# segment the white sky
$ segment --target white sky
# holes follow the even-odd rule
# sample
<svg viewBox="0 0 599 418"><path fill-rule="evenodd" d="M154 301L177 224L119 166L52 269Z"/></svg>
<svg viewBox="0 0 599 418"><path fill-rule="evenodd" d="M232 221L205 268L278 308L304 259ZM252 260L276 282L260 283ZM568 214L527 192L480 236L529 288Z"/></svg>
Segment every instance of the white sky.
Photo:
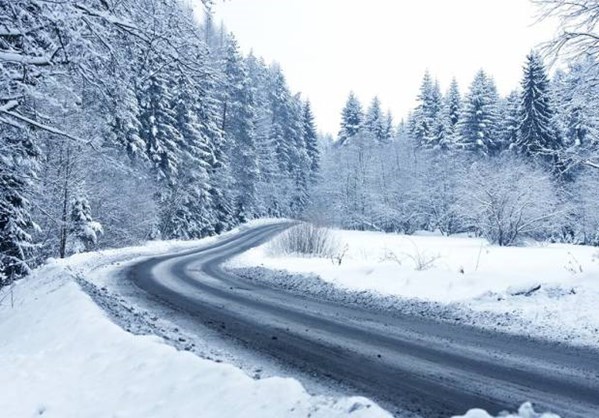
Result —
<svg viewBox="0 0 599 418"><path fill-rule="evenodd" d="M384 107L391 109L397 122L413 108L423 74L427 68L437 77L444 91L454 75L464 93L476 71L482 68L494 76L501 94L505 94L518 85L525 56L535 46L551 37L554 31L548 23L534 25L536 10L527 0L221 0L214 7L215 22L222 21L236 36L243 50L280 63L292 89L300 92L311 100L319 129L334 134L338 131L341 111L350 90L354 90L366 108L373 96L378 95Z"/></svg>

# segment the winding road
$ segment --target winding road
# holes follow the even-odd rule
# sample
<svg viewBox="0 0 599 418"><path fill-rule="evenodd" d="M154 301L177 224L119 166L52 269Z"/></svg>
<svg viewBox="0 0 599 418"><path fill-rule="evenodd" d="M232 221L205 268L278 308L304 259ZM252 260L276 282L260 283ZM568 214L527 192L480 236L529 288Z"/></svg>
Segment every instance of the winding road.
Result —
<svg viewBox="0 0 599 418"><path fill-rule="evenodd" d="M222 266L227 259L265 242L290 225L283 223L257 227L229 236L197 250L147 260L129 267L125 274L140 288L158 301L194 315L198 320L264 355L271 356L297 370L331 382L338 382L351 394L367 396L396 414L405 409L425 417L447 417L477 406L495 414L506 409L515 410L523 401L531 400L539 409L552 411L564 417L599 417L599 356L597 352L440 322L416 316L375 312L286 293L256 281L244 280L224 270Z"/></svg>

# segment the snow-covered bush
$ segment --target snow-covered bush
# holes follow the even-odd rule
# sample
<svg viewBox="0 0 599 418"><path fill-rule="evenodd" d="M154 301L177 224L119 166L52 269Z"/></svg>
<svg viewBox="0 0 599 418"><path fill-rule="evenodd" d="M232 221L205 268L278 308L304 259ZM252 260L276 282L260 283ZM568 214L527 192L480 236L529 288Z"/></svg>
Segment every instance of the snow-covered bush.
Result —
<svg viewBox="0 0 599 418"><path fill-rule="evenodd" d="M321 227L308 223L303 223L293 227L283 233L273 240L270 245L270 252L277 255L297 255L332 258L338 255L340 251L340 244L338 238L331 229Z"/></svg>
<svg viewBox="0 0 599 418"><path fill-rule="evenodd" d="M103 232L101 224L92 219L91 210L88 200L84 197L76 197L71 203L71 213L70 218L71 224L67 244L67 251L70 253L77 253L89 251L97 244L98 235Z"/></svg>
<svg viewBox="0 0 599 418"><path fill-rule="evenodd" d="M506 156L487 161L480 161L472 165L461 185L455 210L471 227L493 243L503 246L513 245L524 237L541 238L549 236L558 228L559 202L550 175L541 169L537 169L513 157Z"/></svg>

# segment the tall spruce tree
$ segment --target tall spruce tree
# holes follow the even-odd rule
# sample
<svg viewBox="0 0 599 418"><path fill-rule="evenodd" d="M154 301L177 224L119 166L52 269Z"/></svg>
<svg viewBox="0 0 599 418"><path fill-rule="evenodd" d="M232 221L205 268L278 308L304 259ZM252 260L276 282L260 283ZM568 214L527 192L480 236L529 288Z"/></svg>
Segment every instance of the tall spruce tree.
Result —
<svg viewBox="0 0 599 418"><path fill-rule="evenodd" d="M428 70L423 78L418 99L419 103L412 117L411 128L411 133L419 146L426 148L434 148L438 147L442 133L442 121L441 117L442 101L442 96L437 82L433 80Z"/></svg>
<svg viewBox="0 0 599 418"><path fill-rule="evenodd" d="M224 73L226 85L226 92L223 112L224 116L224 132L230 138L232 146L231 155L231 164L235 187L235 207L237 219L242 222L255 217L258 213L258 200L256 187L259 175L258 158L256 145L255 118L255 107L254 90L248 75L248 71L234 36L230 34L226 42Z"/></svg>
<svg viewBox="0 0 599 418"><path fill-rule="evenodd" d="M340 129L337 142L339 145L343 145L360 132L363 126L364 118L362 106L359 100L352 91L350 93L342 112L341 128Z"/></svg>
<svg viewBox="0 0 599 418"><path fill-rule="evenodd" d="M462 100L457 81L454 77L451 83L443 102L442 114L443 134L439 144L442 149L448 149L453 148L458 141L458 137L459 133L458 126L460 120L462 109Z"/></svg>
<svg viewBox="0 0 599 418"><path fill-rule="evenodd" d="M556 127L549 80L541 57L535 52L531 52L527 57L522 83L520 110L520 132L516 147L522 153L528 156L543 159L547 161L556 162L556 151L562 144Z"/></svg>
<svg viewBox="0 0 599 418"><path fill-rule="evenodd" d="M28 198L36 171L38 151L30 132L4 126L0 132L0 288L23 276L29 272L34 248L33 244L32 233L36 226L32 218L31 206Z"/></svg>
<svg viewBox="0 0 599 418"><path fill-rule="evenodd" d="M292 149L292 176L294 184L294 189L290 204L290 213L296 217L300 217L309 203L310 197L310 181L311 175L310 170L311 164L311 160L308 152L305 132L304 115L304 105L299 94L296 94L292 100L292 120L289 126L290 130L289 135L295 140Z"/></svg>
<svg viewBox="0 0 599 418"><path fill-rule="evenodd" d="M383 139L385 143L391 142L395 136L395 132L393 124L393 116L390 110L388 110L384 118L383 133Z"/></svg>
<svg viewBox="0 0 599 418"><path fill-rule="evenodd" d="M209 111L209 97L204 85L198 80L197 84L191 82L180 73L174 93L174 103L173 108L175 112L176 128L182 137L180 151L180 165L181 169L176 181L169 186L169 190L162 213L163 217L162 226L163 236L171 238L200 238L213 234L215 221L211 196L210 176L211 166L214 157L213 148L213 140L216 135L214 126L209 126L210 116L214 119L215 115Z"/></svg>
<svg viewBox="0 0 599 418"><path fill-rule="evenodd" d="M174 101L172 96L173 90L173 84L169 78L171 74L168 70L152 74L144 87L139 93L139 99L142 108L141 119L141 137L145 143L147 156L152 163L160 179L169 182L173 182L178 172L179 165L178 150L182 140L181 134L176 128L177 123L173 106Z"/></svg>
<svg viewBox="0 0 599 418"><path fill-rule="evenodd" d="M364 124L364 129L374 140L378 145L387 142L385 127L385 116L382 110L380 101L378 97L374 97L366 113Z"/></svg>
<svg viewBox="0 0 599 418"><path fill-rule="evenodd" d="M513 91L503 100L502 100L500 112L500 133L501 149L510 149L516 146L519 137L521 120L520 119L520 93L517 91Z"/></svg>
<svg viewBox="0 0 599 418"><path fill-rule="evenodd" d="M279 216L279 182L280 178L279 174L275 142L271 135L273 123L273 106L271 105L270 78L269 70L263 59L250 54L247 59L248 75L256 89L254 97L256 105L255 110L255 119L254 123L256 135L256 147L258 158L259 177L257 185L257 193L260 197L259 214L269 216Z"/></svg>
<svg viewBox="0 0 599 418"><path fill-rule="evenodd" d="M474 80L466 97L463 110L459 124L460 138L457 147L470 151L485 155L494 155L499 151L498 130L498 96L495 84L492 78L488 76L482 69L476 75Z"/></svg>
<svg viewBox="0 0 599 418"><path fill-rule="evenodd" d="M306 100L303 105L303 132L307 155L309 159L309 168L308 166L310 182L312 186L317 182L319 174L321 161L320 150L318 142L318 135L316 131L316 127L311 107L310 101Z"/></svg>

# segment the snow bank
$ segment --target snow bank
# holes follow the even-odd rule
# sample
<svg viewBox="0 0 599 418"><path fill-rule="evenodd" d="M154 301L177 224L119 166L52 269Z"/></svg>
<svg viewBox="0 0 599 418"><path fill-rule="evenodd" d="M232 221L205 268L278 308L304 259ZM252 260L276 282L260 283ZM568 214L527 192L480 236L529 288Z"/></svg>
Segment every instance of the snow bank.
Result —
<svg viewBox="0 0 599 418"><path fill-rule="evenodd" d="M553 414L547 413L536 413L534 409L530 403L524 403L519 409L517 414L500 415L501 418L559 418L558 416ZM480 409L472 409L462 416L456 416L452 418L494 418L485 411Z"/></svg>
<svg viewBox="0 0 599 418"><path fill-rule="evenodd" d="M546 245L532 244L526 247L499 247L490 245L484 240L465 237L445 237L428 234L412 236L372 232L336 231L340 241L343 257L340 265L336 259L292 257L273 254L268 244L251 250L230 262L231 267L259 266L296 274L316 274L323 280L341 289L358 292L370 292L385 296L393 296L458 306L482 314L505 314L522 320L517 324L503 324L506 331L530 332L535 335L588 345L599 345L599 312L596 308L599 298L599 249L591 247L557 244Z"/></svg>
<svg viewBox="0 0 599 418"><path fill-rule="evenodd" d="M0 385L0 410L3 416L15 418L38 416L63 418L68 417L220 417L386 417L391 416L365 398L334 398L309 395L294 379L276 378L254 380L235 367L206 360L184 351L178 351L155 336L135 336L124 331L109 320L104 313L76 283L73 273L83 274L106 264L117 265L132 258L203 245L214 239L199 242L177 243L153 243L141 247L78 255L63 261L52 261L36 271L29 279L17 282L14 288L15 307L11 309L9 297L0 304Z"/></svg>

